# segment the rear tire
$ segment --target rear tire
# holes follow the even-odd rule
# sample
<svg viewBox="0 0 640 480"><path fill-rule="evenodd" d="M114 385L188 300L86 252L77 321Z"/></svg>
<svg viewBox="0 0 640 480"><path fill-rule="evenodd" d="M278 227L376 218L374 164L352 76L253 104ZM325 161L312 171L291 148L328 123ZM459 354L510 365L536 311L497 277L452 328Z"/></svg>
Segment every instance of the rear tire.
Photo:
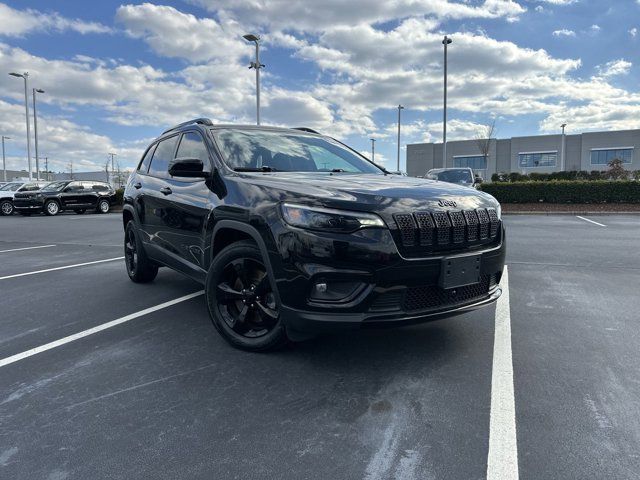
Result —
<svg viewBox="0 0 640 480"><path fill-rule="evenodd" d="M208 271L205 287L205 294L210 317L215 327L224 339L233 346L246 351L259 352L274 350L282 347L289 342L279 311L277 297L273 288L274 282L270 277L259 249L252 241L240 241L224 248L214 259Z"/></svg>
<svg viewBox="0 0 640 480"><path fill-rule="evenodd" d="M125 262L128 276L134 283L147 283L153 281L157 275L158 271L158 265L149 260L144 250L142 243L136 230L134 222L132 220L127 223L125 230L124 246L125 254Z"/></svg>
<svg viewBox="0 0 640 480"><path fill-rule="evenodd" d="M13 204L11 200L3 200L0 204L0 214L4 216L9 216L13 214L14 212L14 208Z"/></svg>
<svg viewBox="0 0 640 480"><path fill-rule="evenodd" d="M57 201L53 200L48 200L44 205L44 213L49 216L53 216L57 215L60 211L60 206Z"/></svg>

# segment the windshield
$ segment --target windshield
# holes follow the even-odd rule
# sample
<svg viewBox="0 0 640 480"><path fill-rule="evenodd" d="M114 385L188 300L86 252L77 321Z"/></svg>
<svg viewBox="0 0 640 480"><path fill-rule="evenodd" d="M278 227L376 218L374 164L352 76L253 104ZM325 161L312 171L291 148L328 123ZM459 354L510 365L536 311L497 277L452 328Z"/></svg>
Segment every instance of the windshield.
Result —
<svg viewBox="0 0 640 480"><path fill-rule="evenodd" d="M0 186L0 190L5 191L17 191L18 189L22 184L23 183L9 183L5 185L1 187Z"/></svg>
<svg viewBox="0 0 640 480"><path fill-rule="evenodd" d="M42 188L42 191L57 191L62 190L62 189L68 182L53 182Z"/></svg>
<svg viewBox="0 0 640 480"><path fill-rule="evenodd" d="M326 138L290 132L227 129L213 130L217 144L222 152L226 164L231 168L238 171L282 171L305 172L338 172L384 174L382 170L339 143Z"/></svg>
<svg viewBox="0 0 640 480"><path fill-rule="evenodd" d="M470 171L467 169L461 169L457 170L451 169L453 170L444 170L432 172L429 174L438 180L451 183L464 184L468 184L473 183L473 178Z"/></svg>

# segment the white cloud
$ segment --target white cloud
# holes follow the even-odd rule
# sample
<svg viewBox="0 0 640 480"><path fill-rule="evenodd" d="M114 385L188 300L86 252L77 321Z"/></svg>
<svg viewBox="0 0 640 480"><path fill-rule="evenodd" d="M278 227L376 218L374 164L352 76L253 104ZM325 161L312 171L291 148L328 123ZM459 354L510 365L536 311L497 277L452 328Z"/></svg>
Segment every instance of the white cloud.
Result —
<svg viewBox="0 0 640 480"><path fill-rule="evenodd" d="M0 18L2 22L2 27L0 30L0 35L11 37L22 36L29 33L38 32L60 32L68 30L74 31L82 34L95 33L106 33L110 32L110 28L99 23L93 22L88 22L78 19L71 19L64 17L57 13L43 13L33 9L18 10L10 7L4 3L0 3Z"/></svg>
<svg viewBox="0 0 640 480"><path fill-rule="evenodd" d="M159 55L167 57L177 57L187 59L193 62L200 62L216 59L229 60L237 58L250 52L236 23L231 21L223 25L210 18L198 18L190 14L183 13L172 7L146 3L139 5L124 5L119 7L116 14L116 20L123 25L130 36L142 39Z"/></svg>
<svg viewBox="0 0 640 480"><path fill-rule="evenodd" d="M638 34L638 28L634 27L629 30L629 34L633 37L635 38Z"/></svg>
<svg viewBox="0 0 640 480"><path fill-rule="evenodd" d="M590 30L595 33L599 32L601 31L601 27L599 25L595 24L593 24L592 26L591 24Z"/></svg>
<svg viewBox="0 0 640 480"><path fill-rule="evenodd" d="M267 2L252 0L190 0L191 2L215 12L224 11L238 19L244 24L261 25L268 25L275 30L279 29L296 31L319 32L332 27L365 24L374 24L416 16L429 16L442 19L447 18L459 19L470 18L500 18L515 19L527 10L514 0L487 0L477 5L473 5L466 1L433 0L354 0L347 2L340 0L311 1L307 0L271 0Z"/></svg>
<svg viewBox="0 0 640 480"><path fill-rule="evenodd" d="M575 37L576 33L572 30L566 29L559 29L561 30L556 30L552 32L553 36L559 37L563 36L568 37Z"/></svg>
<svg viewBox="0 0 640 480"><path fill-rule="evenodd" d="M619 59L610 61L603 65L599 65L596 69L600 77L610 77L614 76L627 74L632 66L632 63L627 61L623 59Z"/></svg>

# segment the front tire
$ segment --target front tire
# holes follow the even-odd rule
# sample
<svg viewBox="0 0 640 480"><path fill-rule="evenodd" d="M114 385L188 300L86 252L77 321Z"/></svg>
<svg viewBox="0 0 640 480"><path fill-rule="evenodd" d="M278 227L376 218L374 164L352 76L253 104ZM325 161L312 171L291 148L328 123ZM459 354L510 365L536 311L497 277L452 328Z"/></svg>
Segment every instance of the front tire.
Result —
<svg viewBox="0 0 640 480"><path fill-rule="evenodd" d="M11 200L3 200L0 204L0 214L4 216L9 216L13 214L14 212L14 208L13 204Z"/></svg>
<svg viewBox="0 0 640 480"><path fill-rule="evenodd" d="M226 247L215 257L208 271L205 287L205 294L210 317L215 327L225 340L233 346L243 350L256 352L272 350L282 347L288 342L286 331L280 316L277 298L273 288L274 283L269 275L260 251L253 242L241 241Z"/></svg>
<svg viewBox="0 0 640 480"><path fill-rule="evenodd" d="M103 214L105 214L109 212L110 208L110 203L107 199L103 199L99 201L97 205L97 212Z"/></svg>
<svg viewBox="0 0 640 480"><path fill-rule="evenodd" d="M60 206L57 201L53 200L48 200L44 205L44 211L46 215L51 216L56 216L60 211Z"/></svg>
<svg viewBox="0 0 640 480"><path fill-rule="evenodd" d="M125 229L124 247L125 255L125 262L128 276L134 283L147 283L153 281L157 275L158 271L158 266L149 259L146 254L138 235L133 221L129 221Z"/></svg>

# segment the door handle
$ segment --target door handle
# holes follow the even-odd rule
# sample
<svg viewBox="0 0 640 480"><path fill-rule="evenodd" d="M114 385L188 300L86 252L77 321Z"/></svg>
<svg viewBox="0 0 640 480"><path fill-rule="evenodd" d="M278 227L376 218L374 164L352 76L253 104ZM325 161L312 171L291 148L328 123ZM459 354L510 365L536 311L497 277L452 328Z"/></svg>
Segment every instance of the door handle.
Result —
<svg viewBox="0 0 640 480"><path fill-rule="evenodd" d="M160 189L160 192L165 195L169 195L173 192L172 191L170 187L164 187Z"/></svg>
<svg viewBox="0 0 640 480"><path fill-rule="evenodd" d="M142 186L143 185L139 182L137 182L133 184L133 187L136 189L140 189Z"/></svg>

